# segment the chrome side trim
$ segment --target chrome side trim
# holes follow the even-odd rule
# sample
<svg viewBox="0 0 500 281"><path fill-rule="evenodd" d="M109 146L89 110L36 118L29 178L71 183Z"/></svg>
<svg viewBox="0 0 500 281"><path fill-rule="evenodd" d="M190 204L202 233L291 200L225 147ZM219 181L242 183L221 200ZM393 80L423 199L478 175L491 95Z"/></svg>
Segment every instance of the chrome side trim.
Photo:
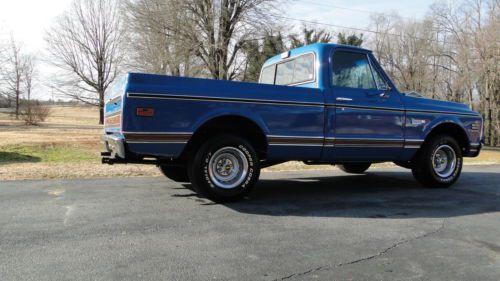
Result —
<svg viewBox="0 0 500 281"><path fill-rule="evenodd" d="M312 102L299 102L291 101L269 100L264 101L255 99L235 98L214 97L202 96L177 95L173 94L163 95L159 94L137 93L127 93L127 97L132 98L168 99L181 100L206 101L233 103L241 103L264 104L269 105L292 106L324 107L336 108L336 107L357 109L364 110L395 111L393 112L405 112L408 114L426 114L424 113L432 114L451 115L471 117L479 117L481 116L473 113L463 113L439 111L421 110L407 110L400 108L391 108L377 107L361 106L342 104L327 104Z"/></svg>
<svg viewBox="0 0 500 281"><path fill-rule="evenodd" d="M292 106L297 106L320 107L324 107L324 103L306 102L280 101L278 100L269 100L263 101L254 99L234 98L211 97L205 96L172 95L148 94L144 93L127 93L127 97L132 98L141 98L160 99L181 100L204 101L220 102L231 103L240 103L263 104L269 105Z"/></svg>
<svg viewBox="0 0 500 281"><path fill-rule="evenodd" d="M134 132L124 131L121 133L126 134L137 134L141 135L145 134L158 135L189 135L189 136L193 134L194 133L184 132Z"/></svg>
<svg viewBox="0 0 500 281"><path fill-rule="evenodd" d="M406 110L406 113L409 114L427 114L425 113L432 114L451 115L461 116L472 117L480 117L480 115L473 113L467 113L449 112L441 111L423 110Z"/></svg>
<svg viewBox="0 0 500 281"><path fill-rule="evenodd" d="M387 111L400 112L404 112L404 109L393 108L377 107L360 106L348 104L327 104L327 107L332 108L346 108L364 110L368 110Z"/></svg>
<svg viewBox="0 0 500 281"><path fill-rule="evenodd" d="M138 141L126 141L127 143L132 144L187 144L187 142L173 141L149 141L143 140L145 141L140 140Z"/></svg>
<svg viewBox="0 0 500 281"><path fill-rule="evenodd" d="M323 144L314 144L296 143L270 143L269 146L299 146L316 147L323 147Z"/></svg>

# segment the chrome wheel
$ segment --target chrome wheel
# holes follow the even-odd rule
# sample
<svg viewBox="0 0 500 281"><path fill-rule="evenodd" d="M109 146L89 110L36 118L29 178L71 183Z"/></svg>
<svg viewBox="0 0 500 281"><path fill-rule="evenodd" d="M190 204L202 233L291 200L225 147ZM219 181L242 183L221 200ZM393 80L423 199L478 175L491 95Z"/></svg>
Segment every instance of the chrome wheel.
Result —
<svg viewBox="0 0 500 281"><path fill-rule="evenodd" d="M432 157L432 162L434 171L438 176L442 178L446 178L452 175L455 170L457 163L457 159L456 154L452 147L448 145L440 145L435 151Z"/></svg>
<svg viewBox="0 0 500 281"><path fill-rule="evenodd" d="M227 189L231 189L240 185L245 179L249 170L249 164L246 155L238 149L234 147L225 147L216 151L210 158L208 168L208 173L211 181L220 188Z"/></svg>

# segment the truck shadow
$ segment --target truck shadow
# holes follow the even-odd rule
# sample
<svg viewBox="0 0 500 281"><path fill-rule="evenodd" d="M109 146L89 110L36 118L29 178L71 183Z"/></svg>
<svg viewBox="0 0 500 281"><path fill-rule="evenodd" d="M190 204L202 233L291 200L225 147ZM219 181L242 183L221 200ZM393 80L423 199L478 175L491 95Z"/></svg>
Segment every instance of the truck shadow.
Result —
<svg viewBox="0 0 500 281"><path fill-rule="evenodd" d="M455 186L451 189L430 189L420 186L413 178L409 172L373 172L366 175L351 175L328 177L317 177L278 179L262 179L246 201L224 204L226 207L242 213L277 216L344 217L371 218L392 218L396 219L413 218L442 218L496 212L500 211L500 173L476 173L466 172Z"/></svg>
<svg viewBox="0 0 500 281"><path fill-rule="evenodd" d="M41 161L41 158L39 157L26 154L16 153L18 152L10 152L0 151L0 165L2 164L15 163L36 163Z"/></svg>

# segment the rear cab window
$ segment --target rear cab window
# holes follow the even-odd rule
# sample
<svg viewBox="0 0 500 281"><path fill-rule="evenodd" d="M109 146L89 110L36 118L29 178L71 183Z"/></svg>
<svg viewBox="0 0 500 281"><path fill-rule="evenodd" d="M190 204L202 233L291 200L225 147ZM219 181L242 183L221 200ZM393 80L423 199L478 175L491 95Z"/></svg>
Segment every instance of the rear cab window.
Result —
<svg viewBox="0 0 500 281"><path fill-rule="evenodd" d="M295 85L315 82L315 57L313 53L306 53L308 54L299 55L283 61L264 67L262 71L259 83L264 84L287 85Z"/></svg>
<svg viewBox="0 0 500 281"><path fill-rule="evenodd" d="M265 67L262 70L260 80L259 82L262 84L274 84L275 80L275 75L276 65L273 65Z"/></svg>

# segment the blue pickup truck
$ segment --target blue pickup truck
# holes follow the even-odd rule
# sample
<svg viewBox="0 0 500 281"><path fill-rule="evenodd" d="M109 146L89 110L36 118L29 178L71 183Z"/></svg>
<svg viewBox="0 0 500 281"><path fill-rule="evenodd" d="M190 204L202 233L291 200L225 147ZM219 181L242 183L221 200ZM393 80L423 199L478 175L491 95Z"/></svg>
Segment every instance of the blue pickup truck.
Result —
<svg viewBox="0 0 500 281"><path fill-rule="evenodd" d="M246 195L256 183L262 168L293 160L303 161L308 164L335 164L348 173L364 173L373 163L393 162L400 166L411 169L416 180L428 187L450 187L460 176L463 157L477 157L482 146L483 124L481 116L463 104L434 100L399 92L377 61L371 51L355 47L331 44L314 44L286 52L270 59L263 65L259 83L251 83L130 73L114 86L111 94L106 98L105 113L105 131L102 139L106 149L102 154L102 162L107 164L124 163L148 163L157 165L168 178L180 182L191 182L197 192L217 202L234 201Z"/></svg>

